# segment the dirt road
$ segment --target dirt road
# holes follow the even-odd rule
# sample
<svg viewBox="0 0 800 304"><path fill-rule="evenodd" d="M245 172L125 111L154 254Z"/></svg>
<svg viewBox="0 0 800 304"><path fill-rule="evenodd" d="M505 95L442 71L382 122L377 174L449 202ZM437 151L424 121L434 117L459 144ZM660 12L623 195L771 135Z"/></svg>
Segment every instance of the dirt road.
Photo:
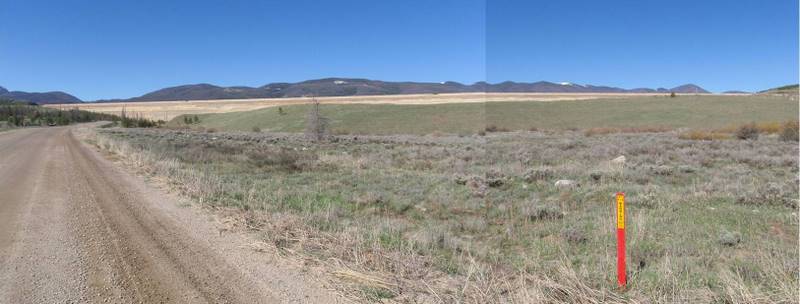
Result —
<svg viewBox="0 0 800 304"><path fill-rule="evenodd" d="M245 237L220 234L199 209L179 207L175 198L148 187L143 181L122 171L73 136L73 129L63 127L30 129L0 133L0 303L222 303L339 302L319 282L308 280L290 267L243 248L248 241Z"/></svg>

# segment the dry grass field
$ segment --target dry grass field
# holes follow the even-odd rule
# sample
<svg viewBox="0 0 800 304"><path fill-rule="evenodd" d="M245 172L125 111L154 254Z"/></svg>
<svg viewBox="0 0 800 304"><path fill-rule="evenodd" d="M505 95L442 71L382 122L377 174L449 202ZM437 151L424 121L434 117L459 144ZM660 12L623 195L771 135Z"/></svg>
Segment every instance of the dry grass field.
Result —
<svg viewBox="0 0 800 304"><path fill-rule="evenodd" d="M680 132L588 134L584 131L522 131L463 136L449 135L340 135L320 143L309 142L302 134L115 128L98 130L91 142L145 174L166 181L176 191L227 219L231 231L257 232L261 239L251 249L274 252L323 268L341 281L337 289L359 301L374 302L384 299L407 303L446 302L487 303L797 303L798 295L798 147L795 139L766 134L747 140L697 140L683 138ZM622 292L615 289L613 193L624 190L628 197L629 290ZM557 183L560 179L573 181L569 186Z"/></svg>
<svg viewBox="0 0 800 304"><path fill-rule="evenodd" d="M427 105L323 104L322 113L331 118L334 134L322 142L311 141L301 133L307 105L244 112L199 115L199 123L184 126L177 118L165 129L100 128L89 141L143 174L168 183L168 187L224 219L229 231L245 231L259 236L251 249L257 252L274 252L324 270L337 279L336 290L359 302L392 301L406 303L798 303L798 148L797 102L788 98L764 96L700 96L616 98L550 102L564 96L552 96L542 101L530 101L526 101L485 103L467 102ZM613 193L620 191L627 193L629 288L623 291L616 289ZM250 131L254 122L264 130Z"/></svg>
<svg viewBox="0 0 800 304"><path fill-rule="evenodd" d="M274 98L270 99L205 100L106 103L64 104L45 105L48 107L69 109L77 107L83 110L113 114L120 114L124 106L127 113L151 119L168 121L180 115L191 114L225 113L247 111L271 107L304 104L310 102L310 98ZM565 93L459 93L453 94L386 95L376 96L322 97L316 98L323 104L390 104L413 105L441 104L456 103L477 103L489 101L548 101L594 99L599 98L619 98L660 95L665 94L627 94L595 93L591 94L577 93L573 94Z"/></svg>
<svg viewBox="0 0 800 304"><path fill-rule="evenodd" d="M682 128L689 128L704 131L729 130L743 124L754 122L759 124L780 126L783 122L797 119L798 105L796 100L778 96L746 95L692 95L675 97L634 95L623 98L597 98L586 100L555 100L574 96L546 96L545 100L514 101L510 102L497 100L483 103L405 104L323 104L320 112L330 120L332 134L370 134L374 135L409 134L423 135L436 133L451 134L475 134L482 131L504 131L540 129L545 130L586 130L591 133L609 133L613 131L666 131ZM239 112L191 115L172 120L166 125L170 127L228 131L303 132L308 105L304 104ZM192 118L192 122L188 124L185 118Z"/></svg>

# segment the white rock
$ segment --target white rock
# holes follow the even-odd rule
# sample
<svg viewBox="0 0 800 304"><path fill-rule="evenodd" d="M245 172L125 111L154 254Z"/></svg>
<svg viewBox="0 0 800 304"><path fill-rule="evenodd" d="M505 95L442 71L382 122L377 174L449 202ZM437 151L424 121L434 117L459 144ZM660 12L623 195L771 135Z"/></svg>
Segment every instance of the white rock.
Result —
<svg viewBox="0 0 800 304"><path fill-rule="evenodd" d="M554 183L555 187L564 188L568 188L577 187L578 185L578 183L576 181L572 180L559 180Z"/></svg>
<svg viewBox="0 0 800 304"><path fill-rule="evenodd" d="M620 156L611 160L612 163L617 164L625 164L626 160L626 158L623 154L622 156Z"/></svg>

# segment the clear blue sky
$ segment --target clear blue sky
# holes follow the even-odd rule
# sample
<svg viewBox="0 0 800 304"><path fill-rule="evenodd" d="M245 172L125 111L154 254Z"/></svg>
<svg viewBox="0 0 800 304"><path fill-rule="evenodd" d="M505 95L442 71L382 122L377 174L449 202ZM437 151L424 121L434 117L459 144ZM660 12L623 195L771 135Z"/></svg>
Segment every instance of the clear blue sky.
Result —
<svg viewBox="0 0 800 304"><path fill-rule="evenodd" d="M3 0L0 4L0 86L15 90L36 91L63 90L86 100L133 97L162 87L194 83L259 86L274 81L295 81L334 76L395 80L472 82L479 81L566 81L627 87L670 87L691 81L713 91L754 90L798 82L798 5L796 0L686 1L526 1L520 0L410 1L81 1Z"/></svg>
<svg viewBox="0 0 800 304"><path fill-rule="evenodd" d="M418 1L313 1L309 0L295 1L80 1L1 0L0 5L0 85L10 89L32 91L63 90L85 100L131 97L168 86L195 83L260 86L270 82L291 82L332 76L372 78L386 80L455 81L472 82L484 80L485 2L480 0Z"/></svg>
<svg viewBox="0 0 800 304"><path fill-rule="evenodd" d="M700 85L711 91L742 90L755 91L786 84L798 82L798 0L661 0L601 1L597 0L561 1L489 0L487 8L487 79L493 82L506 80L531 81L543 80L612 85L628 88L641 87L671 87L690 82Z"/></svg>

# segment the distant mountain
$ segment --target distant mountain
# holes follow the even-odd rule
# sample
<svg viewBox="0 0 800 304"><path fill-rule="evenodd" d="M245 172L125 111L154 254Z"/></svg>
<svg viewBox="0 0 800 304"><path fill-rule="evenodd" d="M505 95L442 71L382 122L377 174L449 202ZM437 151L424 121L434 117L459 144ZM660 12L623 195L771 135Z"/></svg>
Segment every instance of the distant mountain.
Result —
<svg viewBox="0 0 800 304"><path fill-rule="evenodd" d="M723 94L753 94L750 92L735 90L731 90L729 91L724 91Z"/></svg>
<svg viewBox="0 0 800 304"><path fill-rule="evenodd" d="M82 101L76 97L66 93L58 91L39 93L16 91L10 91L0 86L0 99L11 99L17 101L22 101L40 104L55 104L78 103Z"/></svg>
<svg viewBox="0 0 800 304"><path fill-rule="evenodd" d="M327 78L294 83L273 83L258 87L248 87L242 86L224 87L207 84L184 85L166 88L148 93L141 96L122 100L100 100L100 102L125 101L129 102L148 101L201 100L222 99L271 98L314 96L353 96L376 95L418 94L481 92L560 93L667 93L671 92L682 93L710 93L702 88L693 84L688 84L669 89L660 88L656 89L645 88L629 89L606 86L582 85L564 82L558 83L542 81L530 83L508 81L495 84L480 82L469 85L449 81L440 83L416 82L390 82L366 79L344 78Z"/></svg>
<svg viewBox="0 0 800 304"><path fill-rule="evenodd" d="M710 93L704 89L694 84L686 84L671 89L669 90L670 92L681 93L701 93L705 94Z"/></svg>

